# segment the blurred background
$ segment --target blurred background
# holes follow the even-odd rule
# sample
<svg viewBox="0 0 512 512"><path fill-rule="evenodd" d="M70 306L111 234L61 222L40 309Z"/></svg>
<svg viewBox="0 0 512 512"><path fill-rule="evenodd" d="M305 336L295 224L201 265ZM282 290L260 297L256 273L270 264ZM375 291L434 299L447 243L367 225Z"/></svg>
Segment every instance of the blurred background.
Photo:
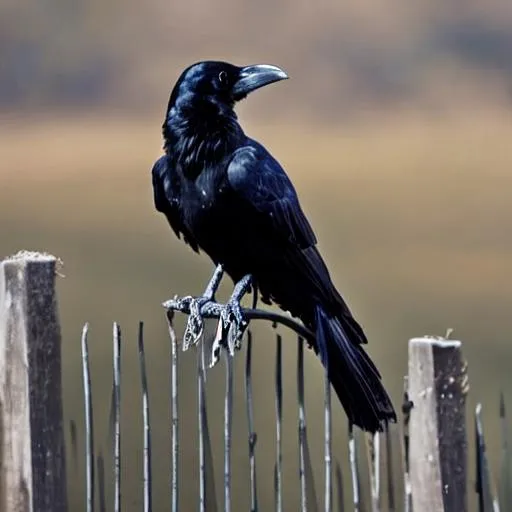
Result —
<svg viewBox="0 0 512 512"><path fill-rule="evenodd" d="M245 131L264 143L289 172L319 239L319 245L335 281L369 335L369 348L399 409L409 338L426 334L443 335L449 327L463 343L470 379L469 411L482 400L492 462L498 462L498 392L512 393L511 364L512 240L510 234L512 175L512 4L506 0L449 0L413 3L404 0L239 2L234 0L173 2L121 0L55 0L0 2L0 253L5 256L20 249L46 250L65 262L58 285L63 335L65 415L78 424L78 460L70 457L69 510L84 510L82 384L79 345L82 324L89 321L97 447L109 458L108 417L111 388L112 321L120 322L123 334L123 510L139 510L142 498L140 393L136 342L137 320L145 320L153 425L155 510L165 510L169 502L169 344L161 302L174 295L200 294L213 270L207 256L197 256L176 239L162 216L154 212L150 175L152 164L161 153L161 125L171 87L184 67L197 60L220 59L240 64L273 63L285 69L292 79L257 92L237 110ZM273 333L259 324L255 329L255 386L260 502L263 511L272 503L274 450L273 425ZM182 386L183 510L193 510L197 500L197 465L195 356L192 351L182 357L180 380ZM297 470L294 337L285 335L285 510L297 510ZM247 447L242 375L243 358L239 356L233 467L243 467L234 494L235 510L247 510ZM322 370L315 358L307 352L307 404L312 452L322 454ZM221 364L208 375L212 437L221 444L224 376ZM346 465L344 414L336 409L334 447L341 464ZM322 489L321 455L313 461ZM227 279L222 292L231 291ZM107 479L112 475L107 458Z"/></svg>

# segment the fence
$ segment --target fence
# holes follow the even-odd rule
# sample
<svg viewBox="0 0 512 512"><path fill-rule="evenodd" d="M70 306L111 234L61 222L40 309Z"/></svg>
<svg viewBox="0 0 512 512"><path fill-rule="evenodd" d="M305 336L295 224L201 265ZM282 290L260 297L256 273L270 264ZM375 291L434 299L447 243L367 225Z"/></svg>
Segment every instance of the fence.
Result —
<svg viewBox="0 0 512 512"><path fill-rule="evenodd" d="M341 466L332 453L332 425L331 392L326 378L324 388L324 480L323 498L319 500L313 483L304 400L304 341L299 335L297 355L297 382L299 474L297 478L297 491L300 495L300 510L408 511L464 511L468 509L467 466L466 397L469 385L460 342L447 339L421 338L410 339L408 376L404 380L404 397L399 428L369 437L349 428L348 444L352 491L346 494L342 486ZM0 272L0 355L1 511L67 511L67 501L61 382L60 335L55 288L56 259L52 256L23 252L2 262ZM508 510L512 506L505 406L501 395L502 454L499 499L494 490L485 448L480 405L475 410L476 484L479 511ZM206 369L204 343L199 343L197 353L197 412L199 473L197 494L199 510L215 510L217 501L213 485L212 448L206 411ZM94 427L88 345L88 328L85 324L81 340L86 434L86 511L93 511L98 501L100 510L106 510L104 491L105 470L103 458L94 459ZM173 324L173 315L168 313L171 354L171 451L169 500L165 508L177 512L180 506L180 488L178 431L180 426L178 381L179 345ZM120 406L121 390L121 333L119 325L113 324L113 437L114 511L122 511ZM257 435L254 424L252 369L253 340L249 331L246 341L244 382L247 420L247 462L250 468L250 510L258 511L257 463ZM139 324L138 344L142 393L144 511L152 511L152 460L151 427L145 359L144 330ZM276 445L274 478L275 510L283 511L283 422L282 339L276 333L275 382ZM225 368L223 510L231 511L233 390L233 357L223 351ZM360 462L363 451L368 461L368 489L364 488ZM396 473L391 462L392 454L400 453L404 470ZM398 486L404 489L400 506L397 494ZM385 478L387 491L382 493ZM95 480L99 483L96 497ZM351 500L342 499L351 493Z"/></svg>

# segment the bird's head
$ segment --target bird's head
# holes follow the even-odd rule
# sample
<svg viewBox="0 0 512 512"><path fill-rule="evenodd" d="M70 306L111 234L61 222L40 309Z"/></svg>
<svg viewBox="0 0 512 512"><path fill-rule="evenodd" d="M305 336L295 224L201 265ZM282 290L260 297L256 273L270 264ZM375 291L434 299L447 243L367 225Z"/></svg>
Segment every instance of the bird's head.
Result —
<svg viewBox="0 0 512 512"><path fill-rule="evenodd" d="M249 93L266 85L288 78L285 72L276 66L262 64L239 67L225 62L213 61L205 61L194 64L183 71L172 91L162 128L165 151L176 155L190 167L192 161L198 165L206 159L213 161L220 159L228 148L233 148L244 135L234 112L235 103L246 97Z"/></svg>
<svg viewBox="0 0 512 512"><path fill-rule="evenodd" d="M287 74L281 69L274 65L263 64L240 67L225 62L213 61L204 61L192 65L183 71L172 91L168 107L168 113L172 108L185 109L200 107L207 110L213 107L221 111L232 110L236 102L244 98L253 91L269 84L288 78Z"/></svg>

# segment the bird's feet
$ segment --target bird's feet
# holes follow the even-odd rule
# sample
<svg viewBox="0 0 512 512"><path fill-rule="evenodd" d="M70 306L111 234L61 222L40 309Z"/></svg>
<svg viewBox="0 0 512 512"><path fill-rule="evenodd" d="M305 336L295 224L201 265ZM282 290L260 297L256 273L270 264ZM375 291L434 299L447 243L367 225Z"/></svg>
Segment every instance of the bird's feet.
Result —
<svg viewBox="0 0 512 512"><path fill-rule="evenodd" d="M204 331L204 323L203 316L208 314L209 305L213 309L216 305L214 302L214 296L222 278L223 274L223 269L222 265L218 265L203 295L199 297L195 297L189 296L181 298L175 298L164 303L165 308L188 313L188 317L183 339L183 350L186 351L191 344L196 345Z"/></svg>
<svg viewBox="0 0 512 512"><path fill-rule="evenodd" d="M241 345L241 341L248 324L242 313L240 302L235 299L230 299L228 303L223 308L221 311L220 320L222 323L224 331L227 332L227 348L229 349L230 355L234 355L235 349L239 349Z"/></svg>
<svg viewBox="0 0 512 512"><path fill-rule="evenodd" d="M223 345L229 352L230 356L234 355L235 349L240 349L243 336L248 325L247 321L244 317L240 303L243 297L251 287L252 277L248 274L238 282L235 287L232 295L227 303L221 307L220 316L217 330L217 334L213 343L212 350L211 366L215 365L219 358L220 349Z"/></svg>
<svg viewBox="0 0 512 512"><path fill-rule="evenodd" d="M193 297L189 296L182 298L177 301L179 306L183 308L188 308L189 313L186 326L183 337L183 350L185 351L192 345L196 345L204 331L204 321L202 315L203 308L208 304L213 302L213 298L206 295L199 297Z"/></svg>

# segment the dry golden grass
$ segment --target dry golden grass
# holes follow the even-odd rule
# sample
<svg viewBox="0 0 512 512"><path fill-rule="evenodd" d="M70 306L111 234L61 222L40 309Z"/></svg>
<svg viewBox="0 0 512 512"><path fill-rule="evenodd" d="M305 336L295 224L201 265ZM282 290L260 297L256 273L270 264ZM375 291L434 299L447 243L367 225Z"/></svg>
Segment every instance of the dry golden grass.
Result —
<svg viewBox="0 0 512 512"><path fill-rule="evenodd" d="M320 246L337 283L369 333L371 351L398 403L406 358L406 339L427 333L441 334L450 326L465 343L472 386L471 400L496 401L499 385L512 394L508 363L510 359L512 246L510 234L512 175L512 120L497 113L427 119L401 115L394 119L379 116L345 128L283 124L248 126L248 132L265 143L292 176L304 206L318 234ZM136 120L92 117L53 120L17 119L0 126L0 251L5 255L23 248L48 250L63 258L66 277L59 285L64 335L65 389L68 418L81 418L78 337L82 321L91 321L92 358L99 387L110 385L109 344L110 321L119 320L130 338L126 350L126 372L137 372L133 340L136 319L146 319L150 345L148 353L155 410L167 411L167 341L159 302L173 293L199 293L211 268L208 258L195 256L177 240L153 208L149 169L161 150L160 119ZM137 394L137 379L126 379L126 438L136 443L138 414L131 403ZM268 353L256 357L263 408L268 399ZM321 392L320 366L310 357L307 370L312 375L310 396ZM155 472L157 492L166 490L166 460L160 460ZM166 418L162 417L155 433L155 442L167 447ZM109 393L96 393L100 421L105 421ZM209 385L214 399L222 394L222 374L215 373ZM137 486L130 487L127 500L141 499ZM75 481L70 489L77 507L81 496ZM266 498L272 496L270 481L261 484ZM127 467L139 463L135 454L127 454ZM194 367L193 358L184 361L184 375ZM320 400L311 400L310 409L319 414ZM272 464L272 454L262 454L261 464ZM288 373L285 390L294 385L294 376ZM195 503L192 487L184 502ZM245 438L239 438L241 453L245 453ZM183 446L195 453L192 439ZM498 427L490 416L489 432ZM294 440L289 439L286 448L294 451ZM185 423L194 429L193 415ZM188 470L194 471L193 462L186 462ZM195 400L192 387L187 400ZM284 358L293 369L290 354Z"/></svg>
<svg viewBox="0 0 512 512"><path fill-rule="evenodd" d="M510 163L512 159L512 119L495 113L427 119L401 114L395 120L380 115L346 127L275 124L249 126L247 131L266 144L287 170L296 184L301 200L319 235L320 245L338 282L345 283L360 309L368 302L352 275L366 275L369 287L374 282L393 283L431 296L444 287L447 295L467 294L498 301L510 297L509 290L501 286L512 268L509 258L512 249L508 222L512 216ZM136 233L143 233L155 240L159 247L171 245L188 262L188 251L166 231L165 223L153 210L149 173L153 162L161 151L160 122L159 118L143 120L113 118L99 119L93 115L76 119L64 118L52 121L18 120L0 127L0 152L2 156L0 202L2 218L20 232L33 230L72 233L76 230L136 242ZM473 290L477 279L478 294Z"/></svg>
<svg viewBox="0 0 512 512"><path fill-rule="evenodd" d="M487 170L493 174L506 171L506 157L512 153L509 143L512 132L512 117L508 111L477 111L471 114L452 113L426 116L416 112L382 113L371 113L347 125L292 123L276 120L271 124L252 125L242 116L242 121L250 134L262 140L291 165L290 174L299 174L301 180L308 180L308 166L317 168L309 175L315 179L318 174L333 171L348 176L362 174L377 179L425 168L434 174L446 169L448 163L466 167L463 171L479 170L482 165L494 164ZM37 119L12 117L0 123L0 151L2 158L0 176L15 180L22 179L32 166L43 166L45 179L57 179L62 175L69 176L86 168L89 175L96 172L104 174L106 165L111 165L110 173L124 172L122 165L132 166L151 160L161 148L160 117L142 119L113 116L100 117L97 113L88 115ZM43 178L42 173L33 173L32 178Z"/></svg>
<svg viewBox="0 0 512 512"><path fill-rule="evenodd" d="M321 247L337 280L349 287L350 294L363 311L368 300L357 283L364 274L369 286L374 282L398 285L430 295L443 288L446 295L458 295L496 301L511 297L509 290L501 285L511 271L509 224L512 215L510 163L512 159L512 119L494 113L430 119L401 115L396 119L380 116L347 127L293 125L281 124L249 126L248 131L267 145L292 176L304 206L318 233ZM159 247L171 247L189 262L187 249L173 239L164 222L153 210L149 174L153 161L161 153L160 120L100 119L92 115L76 119L64 118L52 121L19 120L4 124L0 129L0 152L2 156L0 202L3 224L16 229L18 237L25 232L73 233L81 230L96 236L119 238L136 244L137 233L147 235ZM9 246L9 236L3 239ZM473 289L478 281L478 293Z"/></svg>

